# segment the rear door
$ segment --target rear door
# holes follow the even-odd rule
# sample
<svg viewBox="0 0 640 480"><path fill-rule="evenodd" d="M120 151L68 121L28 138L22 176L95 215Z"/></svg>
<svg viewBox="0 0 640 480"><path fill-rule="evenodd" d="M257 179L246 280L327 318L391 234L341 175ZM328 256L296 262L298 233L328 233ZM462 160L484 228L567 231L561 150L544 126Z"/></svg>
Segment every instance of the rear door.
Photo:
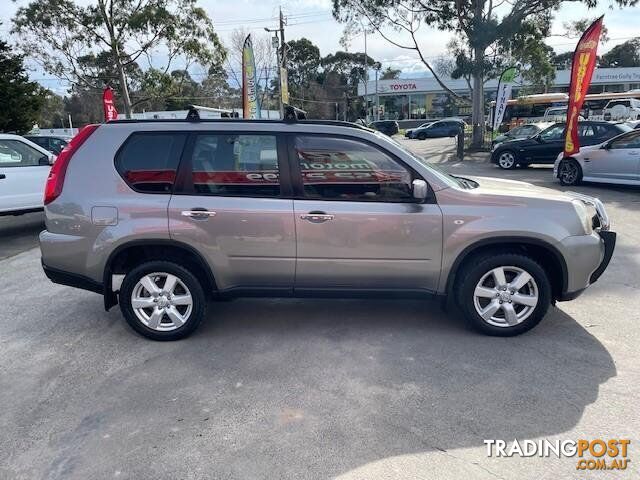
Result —
<svg viewBox="0 0 640 480"><path fill-rule="evenodd" d="M43 207L44 188L50 168L47 155L24 142L16 139L0 139L0 212L34 209Z"/></svg>
<svg viewBox="0 0 640 480"><path fill-rule="evenodd" d="M191 245L206 258L212 269L219 290L246 289L292 292L295 268L295 231L290 184L288 180L285 140L272 133L253 132L201 131L190 135L181 163L179 175L169 205L169 227L171 238Z"/></svg>
<svg viewBox="0 0 640 480"><path fill-rule="evenodd" d="M440 273L442 238L442 217L440 209L434 201L418 202L412 196L412 180L420 177L398 159L377 146L355 138L330 135L299 134L292 137L290 153L296 193L294 205L297 239L296 292L320 290L358 290L367 289L436 291Z"/></svg>

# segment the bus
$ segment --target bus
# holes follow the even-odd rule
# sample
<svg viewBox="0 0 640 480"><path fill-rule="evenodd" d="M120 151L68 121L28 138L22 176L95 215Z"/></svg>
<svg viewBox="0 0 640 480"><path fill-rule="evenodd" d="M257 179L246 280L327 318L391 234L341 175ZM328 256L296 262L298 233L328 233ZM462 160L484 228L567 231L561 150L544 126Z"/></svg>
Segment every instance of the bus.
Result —
<svg viewBox="0 0 640 480"><path fill-rule="evenodd" d="M565 120L569 97L567 93L548 93L523 96L508 100L502 123L498 130L503 132L520 125L527 123L556 122ZM581 118L593 120L604 120L604 109L611 100L620 99L640 98L640 90L634 90L627 92L590 94L586 95L581 114ZM488 122L489 127L493 125L493 115L495 108L495 101L492 101Z"/></svg>

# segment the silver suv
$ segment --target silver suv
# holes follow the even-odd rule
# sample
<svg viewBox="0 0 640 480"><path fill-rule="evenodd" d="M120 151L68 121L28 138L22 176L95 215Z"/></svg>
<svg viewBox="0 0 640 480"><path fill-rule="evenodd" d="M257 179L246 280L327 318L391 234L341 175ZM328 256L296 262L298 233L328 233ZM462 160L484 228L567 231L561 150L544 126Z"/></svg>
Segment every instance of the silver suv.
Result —
<svg viewBox="0 0 640 480"><path fill-rule="evenodd" d="M554 300L572 300L603 273L613 253L615 237L602 204L597 199L538 187L522 182L485 178L462 178L444 174L385 135L347 123L310 121L191 120L179 121L119 121L85 127L59 156L47 182L45 196L46 228L40 235L43 269L52 281L101 293L107 310L118 303L129 325L144 336L158 340L180 339L193 332L205 316L208 300L237 296L402 296L447 295L475 328L489 335L511 336L535 327Z"/></svg>

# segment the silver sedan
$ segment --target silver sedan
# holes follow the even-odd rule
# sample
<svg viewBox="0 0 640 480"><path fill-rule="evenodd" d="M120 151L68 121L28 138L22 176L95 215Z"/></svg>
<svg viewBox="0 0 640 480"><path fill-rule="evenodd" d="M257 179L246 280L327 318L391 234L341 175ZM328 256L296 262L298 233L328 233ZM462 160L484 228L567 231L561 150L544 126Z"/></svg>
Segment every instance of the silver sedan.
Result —
<svg viewBox="0 0 640 480"><path fill-rule="evenodd" d="M564 159L562 153L557 157L554 167L554 177L558 178L562 185L576 185L583 181L588 181L630 185L640 185L640 130L633 131L625 133L598 145L582 147L578 153Z"/></svg>

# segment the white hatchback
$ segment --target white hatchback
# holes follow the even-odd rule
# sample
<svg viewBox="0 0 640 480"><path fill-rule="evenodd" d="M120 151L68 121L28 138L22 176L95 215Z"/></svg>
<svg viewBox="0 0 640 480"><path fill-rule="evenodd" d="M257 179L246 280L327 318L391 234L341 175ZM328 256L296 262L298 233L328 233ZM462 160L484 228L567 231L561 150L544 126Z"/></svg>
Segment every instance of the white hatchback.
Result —
<svg viewBox="0 0 640 480"><path fill-rule="evenodd" d="M22 214L43 209L44 188L51 166L55 160L54 155L36 144L18 135L6 134L0 134L0 215Z"/></svg>

